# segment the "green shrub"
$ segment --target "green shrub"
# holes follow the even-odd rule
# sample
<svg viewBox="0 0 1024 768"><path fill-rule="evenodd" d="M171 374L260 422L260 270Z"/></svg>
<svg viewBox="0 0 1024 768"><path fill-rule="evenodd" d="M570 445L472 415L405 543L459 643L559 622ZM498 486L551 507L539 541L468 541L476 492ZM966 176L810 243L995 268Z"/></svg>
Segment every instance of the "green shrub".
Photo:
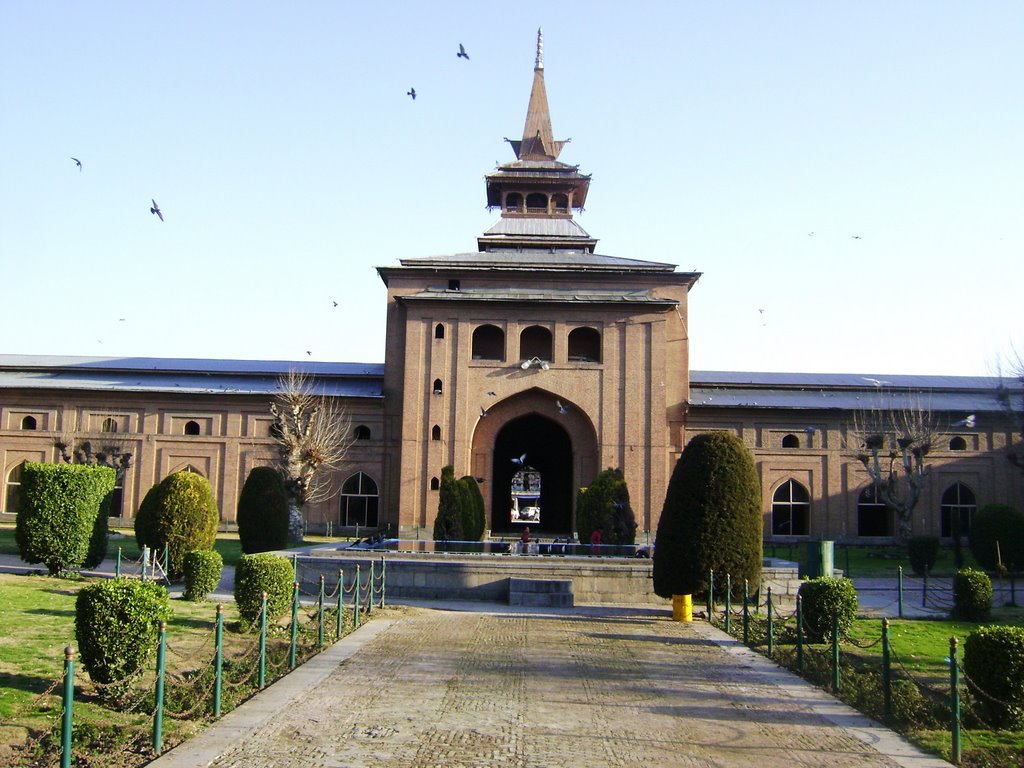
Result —
<svg viewBox="0 0 1024 768"><path fill-rule="evenodd" d="M287 548L289 511L287 494L281 474L272 467L254 467L249 474L240 492L237 509L238 533L243 553L253 553L281 550Z"/></svg>
<svg viewBox="0 0 1024 768"><path fill-rule="evenodd" d="M184 576L185 584L184 599L192 601L202 601L218 587L221 578L223 569L223 557L215 550L194 550L186 554L184 562Z"/></svg>
<svg viewBox="0 0 1024 768"><path fill-rule="evenodd" d="M458 483L460 491L459 500L462 523L463 538L468 541L481 541L486 528L484 499L475 478L467 475L459 479Z"/></svg>
<svg viewBox="0 0 1024 768"><path fill-rule="evenodd" d="M102 561L102 555L96 560L98 549L105 553L106 545L108 498L114 487L116 474L114 469L102 466L25 463L21 475L21 499L17 514L15 536L21 557L27 563L43 563L51 574L86 565L95 565Z"/></svg>
<svg viewBox="0 0 1024 768"><path fill-rule="evenodd" d="M717 575L731 574L733 585L742 585L745 578L755 588L760 583L762 559L762 518L760 485L752 454L737 436L725 432L711 432L698 435L689 442L677 462L670 481L657 530L653 562L654 591L663 598L678 594L705 595L708 588L709 570L713 569Z"/></svg>
<svg viewBox="0 0 1024 768"><path fill-rule="evenodd" d="M850 579L829 577L819 577L801 583L798 593L802 606L803 622L808 642L818 642L831 641L833 612L837 614L838 622L838 630L840 638L846 637L855 620L858 607L857 593Z"/></svg>
<svg viewBox="0 0 1024 768"><path fill-rule="evenodd" d="M918 577L933 571L937 560L940 546L940 541L938 537L930 536L914 536L907 540L907 553L913 571Z"/></svg>
<svg viewBox="0 0 1024 768"><path fill-rule="evenodd" d="M435 541L459 541L463 539L462 518L453 465L443 466L439 492L439 506L433 529L433 537Z"/></svg>
<svg viewBox="0 0 1024 768"><path fill-rule="evenodd" d="M75 634L82 663L94 683L113 686L110 692L115 696L125 691L128 684L144 670L147 661L159 639L159 622L169 619L170 611L167 591L157 582L121 578L101 581L82 588L76 599Z"/></svg>
<svg viewBox="0 0 1024 768"><path fill-rule="evenodd" d="M168 558L165 568L170 578L177 579L183 574L185 553L199 549L212 549L216 539L219 514L210 484L203 476L186 470L172 474L147 493L136 515L135 533L140 548L146 546L160 554L167 546Z"/></svg>
<svg viewBox="0 0 1024 768"><path fill-rule="evenodd" d="M291 605L295 575L292 563L289 559L269 553L242 555L235 569L234 597L243 625L251 628L259 625L262 603L262 593L267 592L267 616L268 622L276 621L288 611Z"/></svg>
<svg viewBox="0 0 1024 768"><path fill-rule="evenodd" d="M990 578L982 571L967 568L957 571L953 582L954 602L952 618L976 622L986 621L989 617L991 611L993 596L993 590Z"/></svg>
<svg viewBox="0 0 1024 768"><path fill-rule="evenodd" d="M622 470L609 468L601 472L589 486L580 489L577 495L577 529L581 543L589 540L594 530L602 529L602 544L630 545L634 543L637 526L634 513L630 503L629 492Z"/></svg>
<svg viewBox="0 0 1024 768"><path fill-rule="evenodd" d="M964 644L963 666L975 699L974 706L979 710L983 721L992 726L1016 729L1024 728L1024 626L989 626L977 629L968 636Z"/></svg>
<svg viewBox="0 0 1024 768"><path fill-rule="evenodd" d="M995 571L1000 560L1004 567L1020 570L1024 565L1024 514L1007 505L997 504L990 504L978 510L972 518L969 536L970 548L975 560L986 570Z"/></svg>

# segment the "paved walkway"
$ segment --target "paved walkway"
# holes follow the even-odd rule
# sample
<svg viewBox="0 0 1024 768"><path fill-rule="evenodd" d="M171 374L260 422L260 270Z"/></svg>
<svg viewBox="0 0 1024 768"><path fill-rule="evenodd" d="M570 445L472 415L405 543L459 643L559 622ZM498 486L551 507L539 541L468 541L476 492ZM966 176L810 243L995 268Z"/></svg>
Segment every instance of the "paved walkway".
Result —
<svg viewBox="0 0 1024 768"><path fill-rule="evenodd" d="M669 621L667 609L578 608L568 612L525 612L477 604L472 611L406 606L375 613L373 621L222 719L208 730L152 763L157 768L197 768L201 766L265 768L364 766L516 766L521 768L637 765L762 768L804 766L875 768L888 765L927 768L949 764L921 754L906 742L703 623L681 624Z"/></svg>

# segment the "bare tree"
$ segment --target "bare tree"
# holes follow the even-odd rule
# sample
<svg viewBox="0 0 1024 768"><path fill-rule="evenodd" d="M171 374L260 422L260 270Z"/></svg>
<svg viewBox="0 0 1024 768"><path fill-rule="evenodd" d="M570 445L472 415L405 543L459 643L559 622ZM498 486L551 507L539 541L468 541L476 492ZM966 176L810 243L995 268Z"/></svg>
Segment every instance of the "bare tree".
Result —
<svg viewBox="0 0 1024 768"><path fill-rule="evenodd" d="M905 541L913 533L912 516L924 487L928 473L926 457L942 443L945 435L932 411L916 397L906 398L898 408L891 396L886 409L881 391L878 407L865 409L854 413L853 421L847 431L847 446L867 470L880 501L898 517L898 539Z"/></svg>
<svg viewBox="0 0 1024 768"><path fill-rule="evenodd" d="M303 509L306 504L328 499L333 495L328 476L329 470L340 467L353 441L350 421L338 400L316 393L313 382L305 373L292 370L278 379L278 390L269 408L275 419L270 433L277 442L278 458L276 465L282 476L289 499L289 538L293 541L301 541L303 534Z"/></svg>

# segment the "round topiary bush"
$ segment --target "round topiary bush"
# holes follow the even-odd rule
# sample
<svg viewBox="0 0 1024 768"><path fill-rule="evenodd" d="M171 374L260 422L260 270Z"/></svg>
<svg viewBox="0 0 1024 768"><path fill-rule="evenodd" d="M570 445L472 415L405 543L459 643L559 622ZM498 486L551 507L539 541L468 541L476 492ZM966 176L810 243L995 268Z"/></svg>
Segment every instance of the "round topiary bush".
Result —
<svg viewBox="0 0 1024 768"><path fill-rule="evenodd" d="M245 482L239 496L237 511L238 532L243 552L247 554L279 550L287 548L289 514L288 499L283 480L279 472L273 468L263 466L252 469Z"/></svg>
<svg viewBox="0 0 1024 768"><path fill-rule="evenodd" d="M967 568L957 572L953 582L954 602L952 617L956 619L977 622L986 621L989 617L991 611L993 596L993 590L990 577L982 571Z"/></svg>
<svg viewBox="0 0 1024 768"><path fill-rule="evenodd" d="M69 569L95 565L102 561L106 548L108 498L114 487L116 474L114 469L102 466L25 463L21 471L21 498L17 513L15 536L21 558L27 563L43 563L52 575Z"/></svg>
<svg viewBox="0 0 1024 768"><path fill-rule="evenodd" d="M295 575L291 561L286 558L267 553L242 555L235 569L234 597L243 625L250 628L258 626L262 605L262 593L267 592L267 616L268 622L276 621L288 611L291 605Z"/></svg>
<svg viewBox="0 0 1024 768"><path fill-rule="evenodd" d="M858 601L856 589L848 578L820 577L803 582L799 588L798 595L801 601L803 622L808 642L820 642L831 641L833 613L838 616L838 630L840 638L847 636L856 616Z"/></svg>
<svg viewBox="0 0 1024 768"><path fill-rule="evenodd" d="M166 545L169 556L165 568L170 578L178 578L183 574L185 553L196 549L211 550L216 539L219 513L210 483L203 476L186 470L170 475L147 493L136 515L135 532L139 547L146 546L160 554Z"/></svg>
<svg viewBox="0 0 1024 768"><path fill-rule="evenodd" d="M907 552L911 567L915 575L922 576L933 571L936 563L940 547L940 541L938 537L930 536L914 536L907 540Z"/></svg>
<svg viewBox="0 0 1024 768"><path fill-rule="evenodd" d="M184 576L185 584L184 599L198 602L203 600L216 589L219 584L223 570L223 557L215 550L194 550L186 554L184 564Z"/></svg>
<svg viewBox="0 0 1024 768"><path fill-rule="evenodd" d="M1024 514L1007 505L999 504L990 504L979 509L972 517L969 535L970 549L976 560L985 570L996 571L1000 560L1004 567L1019 570L1024 566Z"/></svg>
<svg viewBox="0 0 1024 768"><path fill-rule="evenodd" d="M663 598L679 594L706 595L708 587L709 571L713 568L717 578L731 574L732 584L741 590L745 578L754 590L760 583L762 559L762 518L760 485L752 454L735 434L723 432L710 432L695 436L687 445L677 462L670 481L658 526L653 561L654 592Z"/></svg>
<svg viewBox="0 0 1024 768"><path fill-rule="evenodd" d="M156 582L120 578L102 581L83 587L76 599L75 632L81 661L93 682L110 687L109 692L115 697L123 693L134 678L142 672L159 639L159 622L168 620L170 613L167 590Z"/></svg>
<svg viewBox="0 0 1024 768"><path fill-rule="evenodd" d="M628 489L622 470L609 468L601 472L593 482L585 488L580 489L577 496L577 528L580 541L589 541L594 530L602 529L602 544L630 545L634 543L637 526L634 512L631 506Z"/></svg>
<svg viewBox="0 0 1024 768"><path fill-rule="evenodd" d="M991 726L1018 729L1024 728L1024 626L990 626L977 629L968 636L964 644L963 668L968 679L968 684L974 695L973 706L979 709L983 721Z"/></svg>

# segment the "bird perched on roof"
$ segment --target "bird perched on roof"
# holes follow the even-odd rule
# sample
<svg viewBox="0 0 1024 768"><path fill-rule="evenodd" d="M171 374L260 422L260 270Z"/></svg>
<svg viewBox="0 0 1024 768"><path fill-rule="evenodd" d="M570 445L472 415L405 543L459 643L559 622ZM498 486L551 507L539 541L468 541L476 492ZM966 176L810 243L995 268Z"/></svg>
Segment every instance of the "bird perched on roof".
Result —
<svg viewBox="0 0 1024 768"><path fill-rule="evenodd" d="M456 56L460 58L465 58L467 61L470 58L466 52L464 46L460 42L459 46L459 50Z"/></svg>
<svg viewBox="0 0 1024 768"><path fill-rule="evenodd" d="M410 89L407 93L407 95L411 97L413 101L414 100L416 99L416 93L415 88L410 88Z"/></svg>
<svg viewBox="0 0 1024 768"><path fill-rule="evenodd" d="M70 157L75 163L77 167L80 172L82 171L82 164L80 160L74 157Z"/></svg>
<svg viewBox="0 0 1024 768"><path fill-rule="evenodd" d="M523 453L520 457L516 458L515 457L511 459L511 462L519 466L524 466L527 454Z"/></svg>
<svg viewBox="0 0 1024 768"><path fill-rule="evenodd" d="M160 220L164 221L162 213L155 199L151 199L152 206L150 210L152 214L157 215Z"/></svg>

